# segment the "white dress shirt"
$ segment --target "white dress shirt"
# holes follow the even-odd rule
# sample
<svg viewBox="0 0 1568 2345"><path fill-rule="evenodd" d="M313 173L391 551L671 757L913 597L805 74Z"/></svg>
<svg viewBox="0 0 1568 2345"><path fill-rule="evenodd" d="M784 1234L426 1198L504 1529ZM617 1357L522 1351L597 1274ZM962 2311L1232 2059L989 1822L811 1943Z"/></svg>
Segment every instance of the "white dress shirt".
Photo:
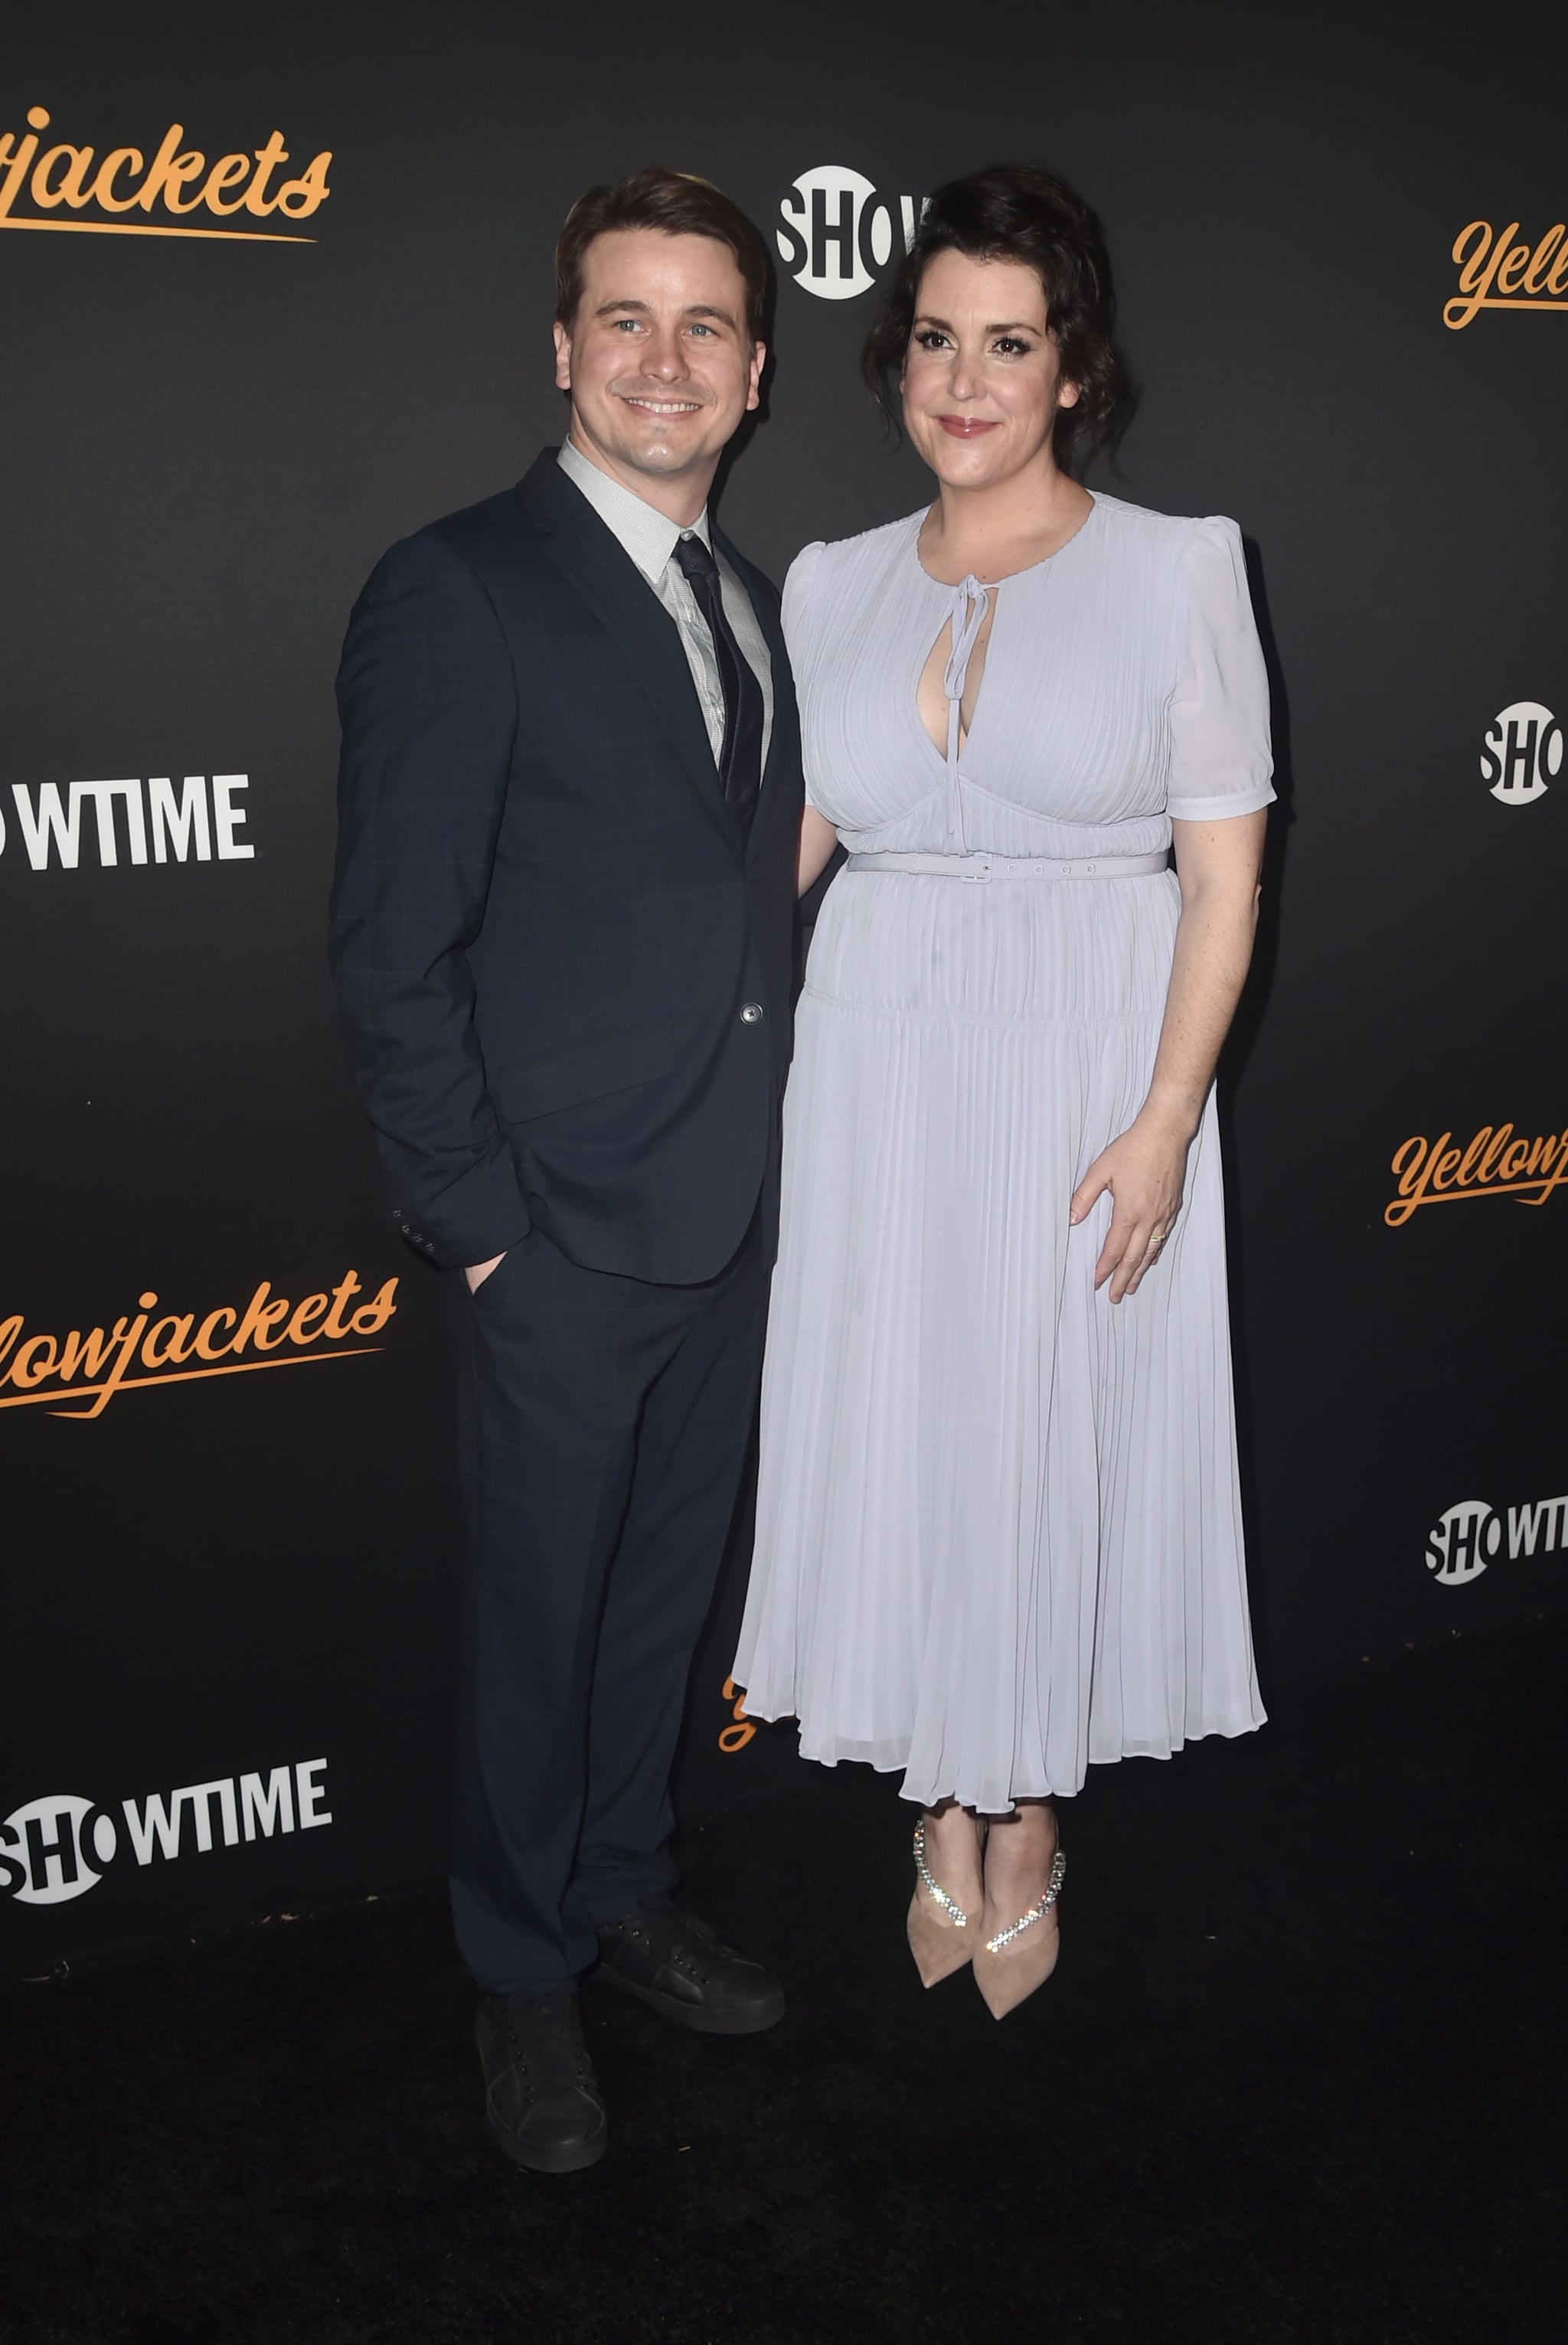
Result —
<svg viewBox="0 0 1568 2345"><path fill-rule="evenodd" d="M746 589L722 554L713 548L706 507L692 528L683 529L595 465L568 441L559 451L558 464L617 539L677 624L700 706L716 767L720 760L725 727L725 705L718 664L710 632L690 586L674 558L674 547L682 537L698 536L713 554L718 567L725 614L742 653L758 679L763 699L762 766L765 772L773 716L770 656Z"/></svg>

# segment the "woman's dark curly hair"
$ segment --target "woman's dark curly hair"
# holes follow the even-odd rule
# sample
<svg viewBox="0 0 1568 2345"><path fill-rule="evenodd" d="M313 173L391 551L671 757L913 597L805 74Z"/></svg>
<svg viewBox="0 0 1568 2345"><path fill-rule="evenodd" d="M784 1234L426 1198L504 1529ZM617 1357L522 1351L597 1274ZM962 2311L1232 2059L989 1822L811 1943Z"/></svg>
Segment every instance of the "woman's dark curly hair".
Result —
<svg viewBox="0 0 1568 2345"><path fill-rule="evenodd" d="M952 249L978 260L1015 260L1034 269L1044 287L1048 326L1064 377L1078 386L1078 401L1058 410L1053 435L1054 459L1064 471L1077 471L1092 453L1111 452L1131 419L1136 397L1115 334L1115 299L1103 230L1096 216L1062 179L1030 165L1001 164L948 182L933 193L865 345L863 371L878 403L896 430L902 417L900 385L924 269L938 253Z"/></svg>

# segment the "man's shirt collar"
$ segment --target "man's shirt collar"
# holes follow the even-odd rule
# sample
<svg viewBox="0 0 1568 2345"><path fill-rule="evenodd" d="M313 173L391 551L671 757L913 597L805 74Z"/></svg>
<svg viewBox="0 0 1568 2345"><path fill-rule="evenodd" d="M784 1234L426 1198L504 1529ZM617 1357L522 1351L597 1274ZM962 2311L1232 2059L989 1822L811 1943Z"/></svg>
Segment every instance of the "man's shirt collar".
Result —
<svg viewBox="0 0 1568 2345"><path fill-rule="evenodd" d="M606 523L651 585L657 585L671 558L677 542L688 533L600 469L567 441L557 456L560 467ZM707 506L689 530L712 550Z"/></svg>

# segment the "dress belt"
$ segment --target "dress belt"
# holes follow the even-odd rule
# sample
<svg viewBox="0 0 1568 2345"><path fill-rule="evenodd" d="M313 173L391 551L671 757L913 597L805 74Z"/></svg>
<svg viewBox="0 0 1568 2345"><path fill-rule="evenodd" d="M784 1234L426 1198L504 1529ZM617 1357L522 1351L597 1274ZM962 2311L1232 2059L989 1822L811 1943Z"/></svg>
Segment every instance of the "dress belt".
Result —
<svg viewBox="0 0 1568 2345"><path fill-rule="evenodd" d="M1107 855L1078 860L1011 857L977 853L956 855L888 852L851 853L845 867L849 871L901 872L957 878L972 882L1019 878L1081 879L1129 878L1161 873L1171 868L1168 849L1142 855Z"/></svg>

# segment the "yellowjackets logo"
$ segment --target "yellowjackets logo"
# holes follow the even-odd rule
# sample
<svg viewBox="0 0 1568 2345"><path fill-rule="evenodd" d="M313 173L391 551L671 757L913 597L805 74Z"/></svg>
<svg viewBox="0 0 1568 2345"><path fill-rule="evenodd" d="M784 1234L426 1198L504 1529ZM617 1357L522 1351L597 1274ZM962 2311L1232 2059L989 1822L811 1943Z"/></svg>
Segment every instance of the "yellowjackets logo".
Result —
<svg viewBox="0 0 1568 2345"><path fill-rule="evenodd" d="M1498 1127L1483 1126L1463 1145L1446 1129L1434 1141L1417 1134L1403 1142L1390 1161L1398 1192L1384 1209L1384 1220L1390 1228L1403 1226L1420 1208L1441 1203L1485 1197L1510 1196L1527 1205L1543 1205L1557 1188L1568 1182L1568 1130L1530 1137L1518 1134L1511 1122Z"/></svg>
<svg viewBox="0 0 1568 2345"><path fill-rule="evenodd" d="M136 1311L115 1317L111 1327L64 1333L30 1332L20 1313L0 1318L0 1410L44 1405L53 1415L96 1420L117 1395L148 1387L357 1355L382 1346L358 1340L378 1335L396 1311L397 1277L389 1279L367 1300L360 1276L351 1268L331 1291L310 1294L295 1304L262 1280L246 1304L154 1315L160 1299L154 1290L140 1293Z"/></svg>
<svg viewBox="0 0 1568 2345"><path fill-rule="evenodd" d="M1468 327L1481 310L1568 310L1568 228L1561 222L1547 227L1542 234L1520 239L1521 223L1516 220L1495 231L1490 222L1477 219L1468 224L1455 239L1451 257L1459 268L1459 294L1444 303L1443 322L1453 331Z"/></svg>
<svg viewBox="0 0 1568 2345"><path fill-rule="evenodd" d="M290 177L295 160L277 129L256 149L212 156L185 143L185 126L174 122L149 155L133 145L103 149L46 139L53 119L44 106L33 106L27 110L25 132L0 131L0 228L298 242L315 240L283 224L304 221L314 214L331 192L326 177L332 152L321 151Z"/></svg>

